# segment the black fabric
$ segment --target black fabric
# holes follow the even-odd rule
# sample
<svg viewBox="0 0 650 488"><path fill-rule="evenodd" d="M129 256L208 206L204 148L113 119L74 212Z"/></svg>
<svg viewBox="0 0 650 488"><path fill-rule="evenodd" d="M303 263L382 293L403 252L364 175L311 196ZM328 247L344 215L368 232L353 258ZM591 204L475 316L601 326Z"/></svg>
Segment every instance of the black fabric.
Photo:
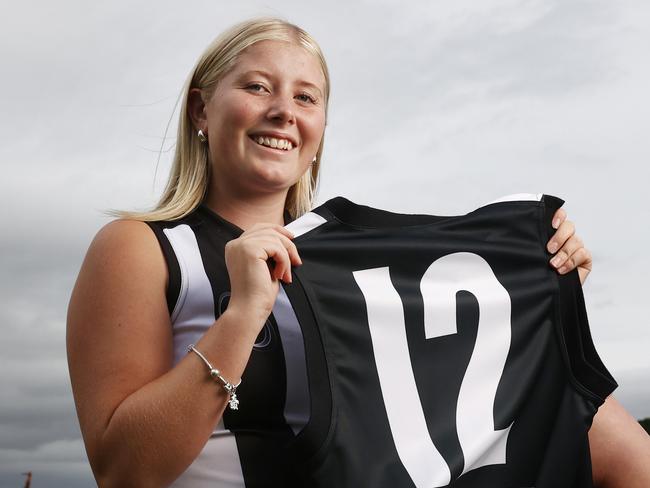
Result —
<svg viewBox="0 0 650 488"><path fill-rule="evenodd" d="M293 270L293 284L282 284L300 323L305 343L308 379L311 400L310 405L310 422L288 446L288 457L294 465L299 466L303 469L318 462L318 455L320 446L330 431L335 418L332 408L332 398L330 378L324 348L315 313L296 274Z"/></svg>
<svg viewBox="0 0 650 488"><path fill-rule="evenodd" d="M401 215L357 204L338 196L312 211L328 221L294 240L304 264L294 269L294 286L303 286L311 311L301 303L299 318L302 325L311 313L323 343L307 344L308 361L329 374L332 407L329 416L314 415L298 445L295 475L302 487L416 487L398 452L379 378L366 300L353 273L388 267L391 285L401 298L410 361L429 437L449 467L452 482L444 485L457 488L500 487L591 487L587 431L598 407L617 385L598 357L591 339L577 270L560 277L548 262L550 255L544 247L553 230L549 219L564 201L546 194L540 201L509 201L490 204L462 216ZM510 428L504 462L489 464L464 472L465 456L456 426L459 392L477 345L482 307L474 293L460 289L456 295L456 333L424 340L424 301L418 284L433 262L453 254L478 256L488 263L495 277L508 293L511 303L511 340L494 399L494 430ZM311 358L324 354L326 367Z"/></svg>
<svg viewBox="0 0 650 488"><path fill-rule="evenodd" d="M166 236L164 235L162 222L146 222L154 233L160 245L167 265L168 273L168 281L166 291L166 299L169 313L171 317L180 293L181 280L179 264L174 252Z"/></svg>

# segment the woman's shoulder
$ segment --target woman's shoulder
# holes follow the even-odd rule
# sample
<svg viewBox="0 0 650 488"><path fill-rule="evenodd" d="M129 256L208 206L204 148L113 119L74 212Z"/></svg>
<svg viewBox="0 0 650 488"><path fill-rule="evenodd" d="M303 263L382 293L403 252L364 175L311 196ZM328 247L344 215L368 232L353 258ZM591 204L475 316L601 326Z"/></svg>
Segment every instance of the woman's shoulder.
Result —
<svg viewBox="0 0 650 488"><path fill-rule="evenodd" d="M156 237L152 229L146 222L128 219L116 219L101 227L91 242L83 264L83 268L91 268L95 273L136 274L147 274L153 282L158 277L166 281L166 268L164 259Z"/></svg>
<svg viewBox="0 0 650 488"><path fill-rule="evenodd" d="M115 252L123 252L128 250L133 252L144 251L156 244L156 238L150 226L147 222L130 219L116 219L102 226L95 236L91 244L91 248L97 248Z"/></svg>
<svg viewBox="0 0 650 488"><path fill-rule="evenodd" d="M145 314L144 308L151 310L162 310L166 309L165 294L167 274L164 258L153 233L145 223L140 221L119 219L110 222L101 227L90 244L72 291L68 311L68 323L71 330L83 331L90 325L98 330L116 323L126 323Z"/></svg>

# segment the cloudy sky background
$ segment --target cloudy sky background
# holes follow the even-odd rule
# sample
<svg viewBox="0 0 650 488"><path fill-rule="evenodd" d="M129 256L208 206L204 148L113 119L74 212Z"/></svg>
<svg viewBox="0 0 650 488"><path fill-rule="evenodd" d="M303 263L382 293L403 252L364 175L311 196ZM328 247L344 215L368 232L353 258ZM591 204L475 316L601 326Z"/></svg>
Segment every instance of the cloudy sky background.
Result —
<svg viewBox="0 0 650 488"><path fill-rule="evenodd" d="M0 160L2 164L0 258L2 393L0 400L0 487L22 487L21 471L34 470L33 488L93 486L74 410L65 357L65 317L68 298L88 244L107 219L101 212L109 208L144 208L156 202L168 172L173 138L161 139L172 116L171 136L175 133L174 102L199 53L226 26L254 15L279 15L306 28L320 43L328 60L333 85L318 203L340 194L356 202L399 212L461 214L505 194L538 191L560 196L594 258L594 270L584 286L591 327L600 354L620 384L617 397L636 418L650 416L650 326L649 319L650 231L647 199L650 164L650 65L648 61L650 3L643 0L561 0L350 1L343 4L283 0L272 3L205 1L187 3L158 1L96 3L70 1L3 4L0 20ZM161 144L164 148L156 176L156 162Z"/></svg>

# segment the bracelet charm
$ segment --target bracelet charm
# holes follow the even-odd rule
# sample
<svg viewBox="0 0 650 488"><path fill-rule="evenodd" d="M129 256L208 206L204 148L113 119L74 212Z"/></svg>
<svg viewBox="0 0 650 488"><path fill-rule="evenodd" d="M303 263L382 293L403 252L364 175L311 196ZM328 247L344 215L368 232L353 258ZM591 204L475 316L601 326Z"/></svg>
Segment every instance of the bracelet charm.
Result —
<svg viewBox="0 0 650 488"><path fill-rule="evenodd" d="M187 348L188 353L193 352L197 354L209 369L209 374L212 379L222 384L222 385L227 392L229 397L228 401L230 410L238 410L239 401L236 395L236 389L241 384L241 380L235 385L231 383L223 377L218 369L214 368L201 352L195 348L194 344L190 344Z"/></svg>

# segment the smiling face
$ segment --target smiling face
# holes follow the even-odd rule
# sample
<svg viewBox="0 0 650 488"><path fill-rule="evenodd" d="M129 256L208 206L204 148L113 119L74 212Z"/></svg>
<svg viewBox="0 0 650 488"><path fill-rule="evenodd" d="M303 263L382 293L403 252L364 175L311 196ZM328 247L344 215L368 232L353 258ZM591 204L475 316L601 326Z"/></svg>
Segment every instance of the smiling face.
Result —
<svg viewBox="0 0 650 488"><path fill-rule="evenodd" d="M286 190L297 181L308 168L319 147L325 125L325 80L318 59L299 45L281 41L268 40L255 43L240 54L234 67L220 81L204 109L205 120L198 123L207 135L215 180L212 188L219 192L226 191L265 192Z"/></svg>

